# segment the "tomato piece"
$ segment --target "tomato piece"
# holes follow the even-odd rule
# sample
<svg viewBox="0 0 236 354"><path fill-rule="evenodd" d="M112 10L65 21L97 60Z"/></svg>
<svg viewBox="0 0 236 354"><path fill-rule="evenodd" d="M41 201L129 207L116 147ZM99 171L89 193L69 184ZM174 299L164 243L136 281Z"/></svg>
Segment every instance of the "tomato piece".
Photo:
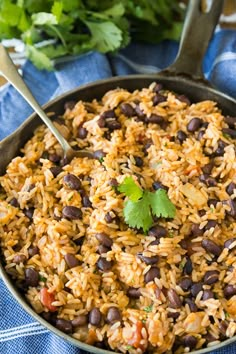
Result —
<svg viewBox="0 0 236 354"><path fill-rule="evenodd" d="M57 307L53 306L52 303L53 302L55 301L55 297L53 293L50 293L46 287L45 287L40 290L40 300L43 305L51 312L53 312L57 311Z"/></svg>
<svg viewBox="0 0 236 354"><path fill-rule="evenodd" d="M138 321L135 326L135 330L134 330L132 338L131 337L128 341L128 345L130 345L137 349L141 349L143 352L146 348L139 342L143 339L142 336L142 332L141 334L142 329L144 326L142 322L140 321Z"/></svg>

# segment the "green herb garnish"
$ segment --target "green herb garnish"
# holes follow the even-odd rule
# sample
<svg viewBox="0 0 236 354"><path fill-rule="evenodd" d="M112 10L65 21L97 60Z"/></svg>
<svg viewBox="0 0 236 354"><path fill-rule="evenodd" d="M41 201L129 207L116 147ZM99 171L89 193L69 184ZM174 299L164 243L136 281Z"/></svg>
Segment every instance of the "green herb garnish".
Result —
<svg viewBox="0 0 236 354"><path fill-rule="evenodd" d="M182 259L179 265L179 269L182 271L183 270L186 263L186 259L184 259L186 258Z"/></svg>
<svg viewBox="0 0 236 354"><path fill-rule="evenodd" d="M45 283L47 280L48 279L43 276L39 274L39 281L40 281Z"/></svg>
<svg viewBox="0 0 236 354"><path fill-rule="evenodd" d="M126 195L129 199L125 201L123 213L124 214L125 222L131 227L142 228L144 232L148 231L153 223L153 215L158 217L169 218L174 218L176 210L174 204L170 200L165 190L160 189L155 192L151 192L144 190L137 186L132 177L126 177L123 182L119 185L118 190Z"/></svg>
<svg viewBox="0 0 236 354"><path fill-rule="evenodd" d="M148 306L144 307L143 311L144 309L144 311L150 313L148 312L152 312L153 308L153 305Z"/></svg>
<svg viewBox="0 0 236 354"><path fill-rule="evenodd" d="M185 9L178 0L158 0L154 1L134 0L104 0L100 1L94 0L83 1L79 0L43 0L38 1L26 0L0 0L0 40L5 39L17 38L23 40L26 46L26 56L40 69L53 70L55 59L67 55L76 55L95 50L103 53L114 52L128 45L131 39L153 43L159 42L165 39L178 40L182 31L182 27Z"/></svg>

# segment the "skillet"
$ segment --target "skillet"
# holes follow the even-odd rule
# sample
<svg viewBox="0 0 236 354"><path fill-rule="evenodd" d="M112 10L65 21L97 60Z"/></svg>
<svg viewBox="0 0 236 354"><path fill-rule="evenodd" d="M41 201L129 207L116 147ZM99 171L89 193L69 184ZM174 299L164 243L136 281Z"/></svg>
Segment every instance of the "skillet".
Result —
<svg viewBox="0 0 236 354"><path fill-rule="evenodd" d="M211 100L216 101L221 108L224 115L228 115L235 116L236 108L236 100L222 93L211 87L202 74L202 61L210 39L217 23L222 9L223 1L221 0L213 1L210 9L204 13L201 9L201 0L190 0L184 26L178 54L174 63L168 68L158 74L148 75L132 75L120 77L116 77L81 86L55 99L47 104L43 107L46 112L55 112L55 115L60 115L64 110L64 106L65 102L82 100L89 101L95 98L100 99L107 91L120 87L131 91L149 86L152 82L156 81L162 84L167 89L172 90L179 94L186 94L192 102L196 102L204 100ZM0 143L0 154L1 158L0 167L0 175L4 174L7 165L19 152L27 140L31 137L34 130L42 121L33 113L16 131ZM81 342L60 331L48 323L33 310L19 291L14 286L13 282L6 273L2 264L0 262L0 275L11 293L26 311L49 330L63 338L72 344L91 353L113 353L113 352L91 346ZM236 336L235 336L217 345L196 351L196 354L205 353L222 347L236 341Z"/></svg>

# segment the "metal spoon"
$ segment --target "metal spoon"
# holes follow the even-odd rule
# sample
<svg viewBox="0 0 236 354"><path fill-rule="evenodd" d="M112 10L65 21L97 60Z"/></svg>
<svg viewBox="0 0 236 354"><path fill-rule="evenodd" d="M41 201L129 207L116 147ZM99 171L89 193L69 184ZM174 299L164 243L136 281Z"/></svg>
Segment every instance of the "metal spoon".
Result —
<svg viewBox="0 0 236 354"><path fill-rule="evenodd" d="M0 72L16 89L25 99L47 126L58 141L62 147L64 154L64 158L70 161L75 157L83 157L94 158L93 153L86 150L75 151L69 144L54 125L50 119L49 119L36 100L33 96L29 89L18 72L9 55L6 49L0 43Z"/></svg>

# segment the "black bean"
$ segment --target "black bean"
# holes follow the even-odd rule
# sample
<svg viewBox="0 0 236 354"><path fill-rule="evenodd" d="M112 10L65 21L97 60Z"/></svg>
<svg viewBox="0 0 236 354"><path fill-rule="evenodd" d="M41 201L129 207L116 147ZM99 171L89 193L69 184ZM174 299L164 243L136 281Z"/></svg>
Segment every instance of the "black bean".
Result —
<svg viewBox="0 0 236 354"><path fill-rule="evenodd" d="M180 129L177 133L177 138L181 144L187 139L187 134L181 130Z"/></svg>
<svg viewBox="0 0 236 354"><path fill-rule="evenodd" d="M128 103L121 103L120 108L122 113L127 117L131 117L135 116L136 113L135 112L134 108Z"/></svg>
<svg viewBox="0 0 236 354"><path fill-rule="evenodd" d="M78 260L75 256L74 254L67 253L64 257L67 264L69 268L73 268L79 265L79 261Z"/></svg>
<svg viewBox="0 0 236 354"><path fill-rule="evenodd" d="M154 266L150 268L148 272L144 275L144 279L145 283L148 283L152 281L156 278L159 278L160 276L160 272L159 268L158 268Z"/></svg>
<svg viewBox="0 0 236 354"><path fill-rule="evenodd" d="M203 183L207 185L207 187L213 187L217 185L217 183L215 179L215 178L212 177L207 174L203 174L199 176L199 180Z"/></svg>
<svg viewBox="0 0 236 354"><path fill-rule="evenodd" d="M10 205L17 208L18 206L19 208L19 204L16 198L12 198L9 203Z"/></svg>
<svg viewBox="0 0 236 354"><path fill-rule="evenodd" d="M229 116L225 116L227 117L224 117L225 122L227 123L230 128L236 128L236 117Z"/></svg>
<svg viewBox="0 0 236 354"><path fill-rule="evenodd" d="M110 270L111 269L113 264L112 261L107 261L105 258L101 257L100 257L97 262L97 265L98 269L105 272Z"/></svg>
<svg viewBox="0 0 236 354"><path fill-rule="evenodd" d="M129 287L127 291L127 296L131 298L137 299L140 298L141 294L140 288L130 287Z"/></svg>
<svg viewBox="0 0 236 354"><path fill-rule="evenodd" d="M175 320L180 316L180 312L168 312L167 316L169 317L167 318L173 318Z"/></svg>
<svg viewBox="0 0 236 354"><path fill-rule="evenodd" d="M155 114L151 114L150 116L146 118L146 123L149 123L162 125L163 121L164 123L164 118L162 116Z"/></svg>
<svg viewBox="0 0 236 354"><path fill-rule="evenodd" d="M88 322L88 316L86 315L79 315L76 317L71 321L72 327L78 327L86 325Z"/></svg>
<svg viewBox="0 0 236 354"><path fill-rule="evenodd" d="M222 130L223 134L225 134L229 135L232 139L236 139L236 130L234 129L227 128L223 128Z"/></svg>
<svg viewBox="0 0 236 354"><path fill-rule="evenodd" d="M144 163L143 164L143 159L142 158L138 156L134 156L135 164L137 167L142 167Z"/></svg>
<svg viewBox="0 0 236 354"><path fill-rule="evenodd" d="M78 177L73 174L72 174L68 173L70 174L65 175L63 179L63 181L66 185L68 187L71 189L75 190L79 190L81 187L81 181Z"/></svg>
<svg viewBox="0 0 236 354"><path fill-rule="evenodd" d="M195 237L203 235L204 231L204 228L200 228L200 224L197 224L195 223L191 225L191 234Z"/></svg>
<svg viewBox="0 0 236 354"><path fill-rule="evenodd" d="M97 251L99 254L107 253L107 252L111 249L103 245L99 245Z"/></svg>
<svg viewBox="0 0 236 354"><path fill-rule="evenodd" d="M100 327L102 320L102 315L100 311L97 307L95 307L90 311L89 316L89 323L92 325L97 326L95 327Z"/></svg>
<svg viewBox="0 0 236 354"><path fill-rule="evenodd" d="M188 298L186 298L185 301L186 305L187 303L191 312L197 312L198 310L198 309L195 303L192 299Z"/></svg>
<svg viewBox="0 0 236 354"><path fill-rule="evenodd" d="M207 203L209 207L214 206L212 207L216 208L218 202L219 204L220 200L218 199L212 198L207 200L209 201Z"/></svg>
<svg viewBox="0 0 236 354"><path fill-rule="evenodd" d="M88 196L86 195L82 197L82 203L83 207L87 208L91 208L92 206L92 204Z"/></svg>
<svg viewBox="0 0 236 354"><path fill-rule="evenodd" d="M111 178L113 179L110 179L108 183L111 187L116 187L114 188L118 187L119 184L118 183L116 179L115 178Z"/></svg>
<svg viewBox="0 0 236 354"><path fill-rule="evenodd" d="M167 98L163 95L159 93L156 93L152 100L153 101L153 105L155 106L159 104L160 103L165 102Z"/></svg>
<svg viewBox="0 0 236 354"><path fill-rule="evenodd" d="M226 332L229 324L228 321L221 321L218 325L219 330L220 332L223 336L224 337L226 336Z"/></svg>
<svg viewBox="0 0 236 354"><path fill-rule="evenodd" d="M163 89L163 85L159 83L156 83L153 89L153 92L157 93L158 92L162 90Z"/></svg>
<svg viewBox="0 0 236 354"><path fill-rule="evenodd" d="M186 335L183 339L183 343L184 347L189 348L191 350L195 348L197 344L197 338L191 335Z"/></svg>
<svg viewBox="0 0 236 354"><path fill-rule="evenodd" d="M74 240L72 241L78 246L82 246L83 243L85 238L84 236L81 237Z"/></svg>
<svg viewBox="0 0 236 354"><path fill-rule="evenodd" d="M71 321L63 319L62 320L61 318L56 320L56 328L65 333L70 334L72 333L72 325Z"/></svg>
<svg viewBox="0 0 236 354"><path fill-rule="evenodd" d="M162 189L168 191L168 187L164 186L161 182L155 181L157 182L153 182L152 186L154 190L157 190Z"/></svg>
<svg viewBox="0 0 236 354"><path fill-rule="evenodd" d="M114 219L112 215L108 212L107 212L104 217L104 219L108 224L113 222Z"/></svg>
<svg viewBox="0 0 236 354"><path fill-rule="evenodd" d="M200 141L201 141L201 140L203 137L205 133L205 130L200 130L197 135L197 140Z"/></svg>
<svg viewBox="0 0 236 354"><path fill-rule="evenodd" d="M203 209L202 209L198 211L199 216L201 217L205 215L206 213L207 212Z"/></svg>
<svg viewBox="0 0 236 354"><path fill-rule="evenodd" d="M59 166L52 166L50 169L51 172L54 178L58 176L62 171L62 168Z"/></svg>
<svg viewBox="0 0 236 354"><path fill-rule="evenodd" d="M228 211L227 209L226 214L234 218L235 220L236 218L236 201L235 201L231 199L227 201L223 201L222 203L230 206L230 210Z"/></svg>
<svg viewBox="0 0 236 354"><path fill-rule="evenodd" d="M159 257L157 256L148 257L144 256L141 254L137 254L138 258L139 258L145 263L148 265L152 265L157 263L159 259Z"/></svg>
<svg viewBox="0 0 236 354"><path fill-rule="evenodd" d="M76 103L77 102L70 100L72 101L69 101L65 102L64 107L65 110L70 109L68 110L72 110L74 107Z"/></svg>
<svg viewBox="0 0 236 354"><path fill-rule="evenodd" d="M24 213L26 217L28 217L32 222L33 219L34 209L35 208L31 207L27 209L24 209Z"/></svg>
<svg viewBox="0 0 236 354"><path fill-rule="evenodd" d="M202 170L204 174L208 174L209 175L211 173L214 166L214 162L212 161L202 167Z"/></svg>
<svg viewBox="0 0 236 354"><path fill-rule="evenodd" d="M190 132L194 132L196 131L201 127L203 123L202 119L201 119L197 117L193 118L192 118L187 125L187 130Z"/></svg>
<svg viewBox="0 0 236 354"><path fill-rule="evenodd" d="M39 248L36 246L30 246L28 249L28 253L30 257L32 257L37 254L39 254Z"/></svg>
<svg viewBox="0 0 236 354"><path fill-rule="evenodd" d="M154 238L159 238L166 237L167 235L167 231L164 227L159 225L154 225L156 226L151 227L148 232L148 235L151 236L156 237Z"/></svg>
<svg viewBox="0 0 236 354"><path fill-rule="evenodd" d="M183 269L183 274L186 275L190 275L192 273L193 267L192 262L190 257L187 257L186 262Z"/></svg>
<svg viewBox="0 0 236 354"><path fill-rule="evenodd" d="M153 241L148 245L152 246L161 244L160 243L160 239L157 239Z"/></svg>
<svg viewBox="0 0 236 354"><path fill-rule="evenodd" d="M187 104L188 105L192 104L191 103L190 99L186 96L184 95L178 95L177 98L178 100Z"/></svg>
<svg viewBox="0 0 236 354"><path fill-rule="evenodd" d="M116 322L121 321L121 316L120 311L117 307L113 306L109 308L107 313L106 320L109 324L114 324Z"/></svg>
<svg viewBox="0 0 236 354"><path fill-rule="evenodd" d="M94 155L93 153L95 159L101 160L102 159L106 156L106 153L102 150L101 149L99 150L94 151Z"/></svg>
<svg viewBox="0 0 236 354"><path fill-rule="evenodd" d="M233 285L229 284L225 286L224 291L224 295L226 299L228 299L235 295L236 295L236 285Z"/></svg>
<svg viewBox="0 0 236 354"><path fill-rule="evenodd" d="M227 186L226 191L229 195L232 195L233 194L235 189L236 189L236 184L233 182L232 182Z"/></svg>
<svg viewBox="0 0 236 354"><path fill-rule="evenodd" d="M97 123L100 128L104 128L106 124L105 118L101 117L97 120Z"/></svg>
<svg viewBox="0 0 236 354"><path fill-rule="evenodd" d="M191 287L190 291L192 296L195 297L199 294L198 293L202 290L202 283L200 282L196 283L194 283Z"/></svg>
<svg viewBox="0 0 236 354"><path fill-rule="evenodd" d="M108 120L106 123L106 127L110 130L112 131L116 130L121 129L121 123L116 120Z"/></svg>
<svg viewBox="0 0 236 354"><path fill-rule="evenodd" d="M113 244L113 240L105 233L98 233L96 234L95 235L96 239L104 246L109 247L107 248L111 248L112 244Z"/></svg>
<svg viewBox="0 0 236 354"><path fill-rule="evenodd" d="M60 162L61 158L62 157L55 153L51 154L50 153L48 158L51 162L56 163Z"/></svg>
<svg viewBox="0 0 236 354"><path fill-rule="evenodd" d="M78 128L77 135L78 138L83 140L84 139L87 137L88 131L87 129L81 126L81 127Z"/></svg>
<svg viewBox="0 0 236 354"><path fill-rule="evenodd" d="M179 296L174 289L169 289L167 293L167 294L170 304L171 307L176 309L181 307L182 306L182 302Z"/></svg>
<svg viewBox="0 0 236 354"><path fill-rule="evenodd" d="M146 157L148 154L148 149L153 145L153 141L150 139L148 139L144 145L143 149L142 149Z"/></svg>
<svg viewBox="0 0 236 354"><path fill-rule="evenodd" d="M66 218L70 220L77 220L82 218L82 211L78 207L72 206L65 206L62 210L62 214L64 218Z"/></svg>
<svg viewBox="0 0 236 354"><path fill-rule="evenodd" d="M204 228L205 232L206 230L210 230L211 228L215 228L217 224L217 221L215 220L209 220L205 226Z"/></svg>
<svg viewBox="0 0 236 354"><path fill-rule="evenodd" d="M182 290L187 291L189 290L192 285L192 281L190 277L185 277L181 279L178 284L182 289Z"/></svg>
<svg viewBox="0 0 236 354"><path fill-rule="evenodd" d="M213 241L208 239L204 239L202 242L202 246L207 252L211 253L216 256L219 256L220 255L222 250L220 246L218 245Z"/></svg>
<svg viewBox="0 0 236 354"><path fill-rule="evenodd" d="M201 299L204 301L210 299L210 298L214 298L214 295L212 291L210 290L203 290L203 294Z"/></svg>
<svg viewBox="0 0 236 354"><path fill-rule="evenodd" d="M236 241L236 238L232 238L227 240L226 240L224 244L224 248L231 249L233 249L229 246L232 246L230 245ZM235 246L234 245L233 250L236 246L236 243Z"/></svg>
<svg viewBox="0 0 236 354"><path fill-rule="evenodd" d="M105 119L112 118L116 118L116 115L114 110L112 109L111 109L104 111L101 115L101 117Z"/></svg>
<svg viewBox="0 0 236 354"><path fill-rule="evenodd" d="M224 154L225 147L228 145L223 141L221 140L218 141L218 146L216 150L214 151L214 155L217 156L223 156Z"/></svg>
<svg viewBox="0 0 236 354"><path fill-rule="evenodd" d="M210 270L205 273L204 279L204 283L208 285L211 285L217 282L219 278L219 274L220 274L218 270Z"/></svg>
<svg viewBox="0 0 236 354"><path fill-rule="evenodd" d="M144 121L146 117L146 115L140 107L138 103L135 107L135 113L138 119L139 120Z"/></svg>
<svg viewBox="0 0 236 354"><path fill-rule="evenodd" d="M39 281L39 275L38 271L37 271L33 268L26 268L25 271L25 281L27 286L28 286L36 287L38 285Z"/></svg>
<svg viewBox="0 0 236 354"><path fill-rule="evenodd" d="M217 338L215 338L212 334L208 332L204 337L206 342L206 344L208 344L217 340Z"/></svg>
<svg viewBox="0 0 236 354"><path fill-rule="evenodd" d="M18 254L14 256L13 261L14 263L18 264L26 262L27 258L24 254Z"/></svg>

